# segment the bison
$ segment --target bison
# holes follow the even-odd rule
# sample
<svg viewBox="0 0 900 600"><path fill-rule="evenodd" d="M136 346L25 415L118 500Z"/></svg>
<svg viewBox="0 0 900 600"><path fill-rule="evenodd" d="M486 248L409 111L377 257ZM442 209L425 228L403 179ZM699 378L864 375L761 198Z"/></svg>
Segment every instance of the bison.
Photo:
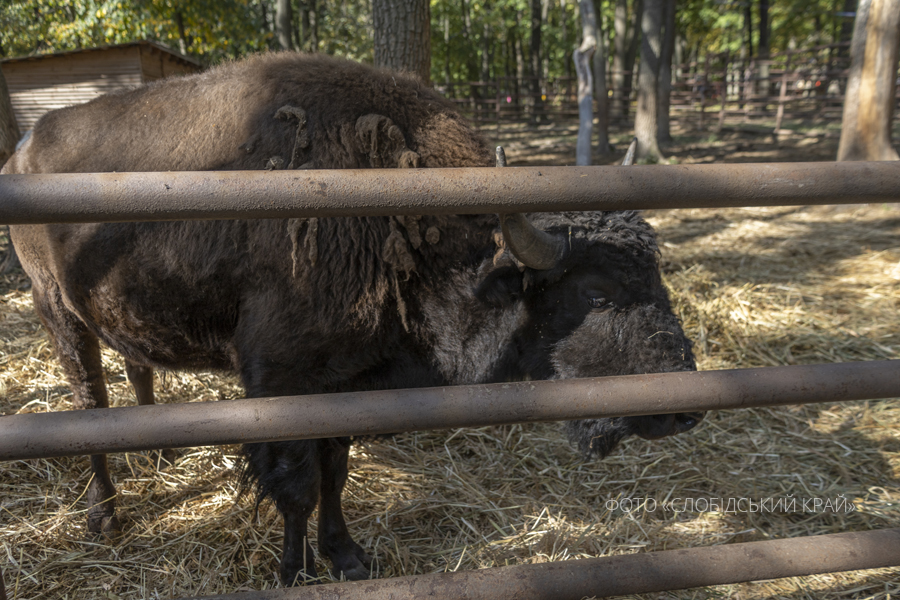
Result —
<svg viewBox="0 0 900 600"><path fill-rule="evenodd" d="M255 397L693 370L694 358L661 280L655 233L636 211L543 214L424 216L13 226L11 236L33 285L34 302L71 386L76 408L108 407L100 354L100 340L123 355L140 404L153 403L152 369L213 369L239 373L247 397ZM329 57L281 53L256 56L196 75L165 80L46 114L3 173L258 169L489 167L495 163L490 147L444 99L412 77ZM245 444L243 482L274 502L284 519L285 536L280 576L286 586L315 577L314 554L306 541L308 517L319 506L318 548L347 579L368 578L372 558L349 535L341 509L350 438ZM565 425L569 437L585 455L604 456L629 434L655 439L692 428L703 415L683 414L574 421ZM91 457L94 476L88 489L88 527L93 533L116 530L115 493L103 454Z"/></svg>

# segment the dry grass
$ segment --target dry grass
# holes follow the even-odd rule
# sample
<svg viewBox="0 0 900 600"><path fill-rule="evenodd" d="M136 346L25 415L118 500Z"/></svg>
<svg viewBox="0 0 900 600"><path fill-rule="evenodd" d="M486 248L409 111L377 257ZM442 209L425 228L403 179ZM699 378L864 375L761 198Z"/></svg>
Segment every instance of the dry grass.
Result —
<svg viewBox="0 0 900 600"><path fill-rule="evenodd" d="M387 577L846 531L900 526L900 403L893 400L713 413L692 433L656 442L633 439L603 462L582 463L566 443L557 425L515 426L407 434L355 448L344 502L352 533L378 558L378 576ZM684 323L696 343L701 369L897 358L900 339L896 318L900 296L900 208L874 207L656 212L649 216L663 239L665 275ZM185 449L175 466L159 472L141 452L110 457L125 531L113 544L86 534L83 495L90 476L86 458L22 461L4 464L0 473L0 561L11 598L163 598L275 587L282 535L280 519L269 503L255 516L251 500L235 501L236 447ZM0 280L0 390L5 414L70 409L70 396L32 307L25 278L19 275ZM668 593L647 598L886 598L900 594L900 570L884 569ZM860 509L850 514L827 512L689 513L607 510L607 500L626 498L780 498L790 495L799 498L850 498ZM241 396L236 380L215 375L171 373L155 381L162 402L204 401ZM113 405L134 403L121 360L109 351L104 353Z"/></svg>

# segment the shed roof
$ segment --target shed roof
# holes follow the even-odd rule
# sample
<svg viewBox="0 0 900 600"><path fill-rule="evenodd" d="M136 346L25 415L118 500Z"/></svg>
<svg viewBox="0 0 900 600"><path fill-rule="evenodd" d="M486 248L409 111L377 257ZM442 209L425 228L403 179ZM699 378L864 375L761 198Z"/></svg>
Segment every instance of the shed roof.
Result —
<svg viewBox="0 0 900 600"><path fill-rule="evenodd" d="M147 40L140 40L138 41L112 45L103 45L89 48L51 53L37 54L21 57L11 57L0 60L0 63L14 63L28 61L38 61L52 57L56 57L115 49L139 46L154 48L164 53L169 55L175 60L196 68L202 68L202 64L195 59L181 54L158 42Z"/></svg>

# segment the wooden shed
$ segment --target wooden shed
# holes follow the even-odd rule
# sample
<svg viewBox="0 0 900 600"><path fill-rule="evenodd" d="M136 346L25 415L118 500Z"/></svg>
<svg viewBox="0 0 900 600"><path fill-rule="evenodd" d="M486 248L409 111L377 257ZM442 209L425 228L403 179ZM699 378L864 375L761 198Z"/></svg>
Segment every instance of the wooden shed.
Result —
<svg viewBox="0 0 900 600"><path fill-rule="evenodd" d="M0 67L7 82L14 113L21 133L30 130L41 115L50 110L85 102L108 92L130 88L168 76L200 71L203 67L196 61L151 41L138 41L131 43L49 54L3 59L0 63Z"/></svg>

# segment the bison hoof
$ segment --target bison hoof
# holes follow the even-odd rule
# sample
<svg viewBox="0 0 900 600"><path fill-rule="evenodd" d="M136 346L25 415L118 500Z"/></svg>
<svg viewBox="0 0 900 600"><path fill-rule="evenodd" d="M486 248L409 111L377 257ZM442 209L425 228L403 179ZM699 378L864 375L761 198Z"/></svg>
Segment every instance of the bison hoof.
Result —
<svg viewBox="0 0 900 600"><path fill-rule="evenodd" d="M92 533L101 534L110 538L117 536L121 531L121 527L118 519L115 515L95 514L88 514L88 531Z"/></svg>
<svg viewBox="0 0 900 600"><path fill-rule="evenodd" d="M371 578L370 571L373 560L359 545L353 543L354 548L352 549L351 553L339 558L332 557L334 571L349 581L366 580Z"/></svg>
<svg viewBox="0 0 900 600"><path fill-rule="evenodd" d="M341 569L342 576L349 581L368 580L370 577L370 570L361 564L354 567Z"/></svg>

